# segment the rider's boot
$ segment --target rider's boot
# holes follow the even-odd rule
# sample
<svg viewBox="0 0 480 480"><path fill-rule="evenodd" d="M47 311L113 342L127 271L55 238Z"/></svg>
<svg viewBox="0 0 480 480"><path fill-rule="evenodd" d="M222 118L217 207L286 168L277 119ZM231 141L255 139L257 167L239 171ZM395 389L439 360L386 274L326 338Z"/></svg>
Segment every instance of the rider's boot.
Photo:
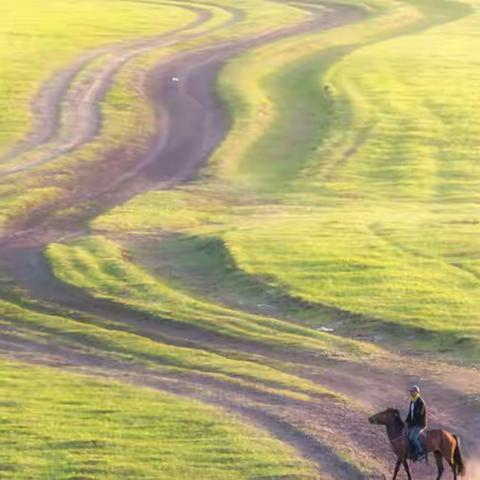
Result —
<svg viewBox="0 0 480 480"><path fill-rule="evenodd" d="M423 447L420 452L419 452L415 461L420 461L426 459L428 453Z"/></svg>
<svg viewBox="0 0 480 480"><path fill-rule="evenodd" d="M423 447L419 449L420 448L416 447L413 450L413 461L416 462L423 460L426 457L427 453L425 449Z"/></svg>
<svg viewBox="0 0 480 480"><path fill-rule="evenodd" d="M417 446L412 442L410 446L410 457L413 462L417 462L420 453L418 450Z"/></svg>

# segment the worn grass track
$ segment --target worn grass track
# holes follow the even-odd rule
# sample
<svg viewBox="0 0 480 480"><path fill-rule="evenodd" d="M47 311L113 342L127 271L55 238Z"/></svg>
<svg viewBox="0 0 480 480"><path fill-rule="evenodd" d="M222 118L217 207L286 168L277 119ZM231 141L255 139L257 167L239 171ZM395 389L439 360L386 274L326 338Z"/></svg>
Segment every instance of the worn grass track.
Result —
<svg viewBox="0 0 480 480"><path fill-rule="evenodd" d="M3 19L0 35L0 45L2 45L2 106L1 151L5 151L27 131L30 114L29 105L34 92L54 71L61 70L64 65L90 49L113 42L120 42L140 36L157 35L170 29L178 28L194 20L194 12L189 13L183 8L172 5L150 4L146 3L142 9L137 9L134 3L109 0L101 3L85 1L80 4L51 0L47 2L25 1L15 9L11 3L3 3L1 7L1 15ZM43 118L48 122L50 118Z"/></svg>

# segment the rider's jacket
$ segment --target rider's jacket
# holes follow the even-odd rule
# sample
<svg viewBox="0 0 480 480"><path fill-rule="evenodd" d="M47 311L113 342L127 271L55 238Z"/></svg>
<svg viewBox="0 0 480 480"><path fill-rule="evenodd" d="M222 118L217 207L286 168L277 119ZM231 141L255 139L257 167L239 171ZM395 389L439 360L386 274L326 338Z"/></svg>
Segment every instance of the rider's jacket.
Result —
<svg viewBox="0 0 480 480"><path fill-rule="evenodd" d="M410 427L417 427L426 428L427 424L427 414L426 405L424 401L420 396L416 400L412 400L411 405L410 403L409 413L406 419L406 424ZM413 416L412 413L412 403L413 405Z"/></svg>

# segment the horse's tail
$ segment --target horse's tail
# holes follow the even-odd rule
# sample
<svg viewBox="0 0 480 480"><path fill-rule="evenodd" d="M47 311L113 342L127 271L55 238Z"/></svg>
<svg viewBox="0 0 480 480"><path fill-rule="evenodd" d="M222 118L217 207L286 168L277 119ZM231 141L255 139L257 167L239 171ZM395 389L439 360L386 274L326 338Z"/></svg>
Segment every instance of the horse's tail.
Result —
<svg viewBox="0 0 480 480"><path fill-rule="evenodd" d="M458 436L457 435L453 435L456 441L456 446L454 452L454 461L455 465L457 468L458 473L460 476L464 476L466 472L466 468L464 463L463 460L460 448L460 440Z"/></svg>

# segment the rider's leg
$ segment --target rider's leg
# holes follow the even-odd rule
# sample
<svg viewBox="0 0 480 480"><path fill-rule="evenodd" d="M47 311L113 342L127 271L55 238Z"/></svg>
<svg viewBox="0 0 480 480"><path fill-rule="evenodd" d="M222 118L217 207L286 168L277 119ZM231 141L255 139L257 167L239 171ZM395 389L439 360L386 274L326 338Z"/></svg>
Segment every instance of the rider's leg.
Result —
<svg viewBox="0 0 480 480"><path fill-rule="evenodd" d="M423 447L420 440L420 436L422 429L418 427L414 427L413 429L412 427L412 440L416 450L416 455L420 455L423 451Z"/></svg>
<svg viewBox="0 0 480 480"><path fill-rule="evenodd" d="M413 451L413 457L415 457L419 454L419 450L417 440L416 442L417 437L418 427L412 427L409 432L408 436L411 447Z"/></svg>

